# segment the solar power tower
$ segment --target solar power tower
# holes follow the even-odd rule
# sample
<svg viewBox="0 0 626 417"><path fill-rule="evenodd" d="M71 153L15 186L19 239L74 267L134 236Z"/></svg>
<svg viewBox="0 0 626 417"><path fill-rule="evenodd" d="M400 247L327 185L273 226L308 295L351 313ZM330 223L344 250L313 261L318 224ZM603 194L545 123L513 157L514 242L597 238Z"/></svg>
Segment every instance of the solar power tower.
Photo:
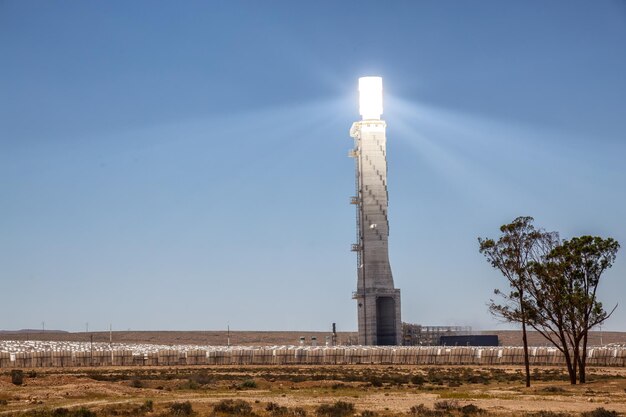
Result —
<svg viewBox="0 0 626 417"><path fill-rule="evenodd" d="M395 288L388 256L388 242L389 226L387 213L388 207L386 146L386 122L379 117L383 114L382 103L382 77L361 77L359 81L359 104L362 120L353 123L350 134L354 141L354 146L349 155L355 159L356 195L351 198L351 203L356 205L357 243L352 245L352 250L357 253L357 290L353 294L353 298L357 300L358 312L358 336L360 345L400 345L402 341L400 290Z"/></svg>

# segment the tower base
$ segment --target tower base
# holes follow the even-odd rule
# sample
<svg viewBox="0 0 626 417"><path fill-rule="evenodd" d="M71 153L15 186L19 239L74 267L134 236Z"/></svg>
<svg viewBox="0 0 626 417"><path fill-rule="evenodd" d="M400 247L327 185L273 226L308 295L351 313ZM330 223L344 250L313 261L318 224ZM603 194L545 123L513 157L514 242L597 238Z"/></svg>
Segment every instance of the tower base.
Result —
<svg viewBox="0 0 626 417"><path fill-rule="evenodd" d="M357 301L359 330L358 328L358 341L360 345L402 345L402 339L400 289L389 289L371 288L354 293L354 297Z"/></svg>

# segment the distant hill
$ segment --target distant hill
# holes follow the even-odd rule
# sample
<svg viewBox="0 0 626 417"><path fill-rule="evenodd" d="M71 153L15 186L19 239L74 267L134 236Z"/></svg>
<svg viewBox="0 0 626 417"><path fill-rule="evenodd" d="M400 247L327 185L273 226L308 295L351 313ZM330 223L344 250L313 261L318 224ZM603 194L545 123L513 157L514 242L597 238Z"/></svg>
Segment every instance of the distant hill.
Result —
<svg viewBox="0 0 626 417"><path fill-rule="evenodd" d="M112 336L113 342L126 343L140 343L174 345L190 344L197 345L227 345L229 340L229 333L225 331L113 331ZM298 331L230 331L230 344L247 346L298 345L300 337L305 337L307 345L311 343L311 337L317 337L318 345L325 345L325 336L330 336L330 332ZM109 332L59 332L47 331L43 334L40 330L29 333L21 331L6 331L0 332L0 340L38 340L61 341L89 341L93 335L93 342L109 342ZM356 343L357 337L356 332L338 332L338 340L342 343Z"/></svg>
<svg viewBox="0 0 626 417"><path fill-rule="evenodd" d="M19 330L0 330L0 334L19 334L24 333L24 334L28 333L32 334L33 333L57 333L68 334L69 332L61 330L56 330L28 329L21 329Z"/></svg>
<svg viewBox="0 0 626 417"><path fill-rule="evenodd" d="M226 331L116 331L111 334L114 342L127 343L140 343L174 345L190 344L195 345L227 345L229 336ZM300 337L305 337L306 344L310 346L312 337L316 337L319 345L324 345L326 336L330 336L330 332L298 331L230 331L230 344L247 346L298 345ZM109 342L109 332L72 332L49 330L42 333L41 329L25 329L16 331L0 331L0 340L41 340L64 341L89 341L93 335L93 342ZM595 331L590 333L590 345L604 345L614 343L626 344L626 332L606 332ZM498 335L500 344L506 346L522 346L521 331L510 330L506 331L475 331L474 334L493 334ZM357 339L357 332L338 332L338 343L343 344L355 344ZM528 339L530 346L550 346L549 342L536 332L529 332Z"/></svg>

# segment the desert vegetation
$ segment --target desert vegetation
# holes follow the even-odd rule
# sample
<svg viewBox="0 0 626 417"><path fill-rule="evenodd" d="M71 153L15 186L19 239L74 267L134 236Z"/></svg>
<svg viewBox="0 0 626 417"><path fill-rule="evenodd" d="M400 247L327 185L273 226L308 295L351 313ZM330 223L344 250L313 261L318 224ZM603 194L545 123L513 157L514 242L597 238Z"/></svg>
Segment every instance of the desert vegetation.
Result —
<svg viewBox="0 0 626 417"><path fill-rule="evenodd" d="M615 239L587 235L563 241L557 232L549 232L534 226L532 217L519 217L500 227L501 236L497 240L488 238L478 238L479 249L493 267L501 272L509 286L508 290L495 289L498 301L491 300L489 307L492 314L509 322L520 323L522 330L526 383L529 388L531 382L529 353L527 337L527 326L538 332L563 354L571 384L585 383L588 354L589 334L591 329L604 323L611 315L617 306L608 311L596 297L602 274L612 267L620 246Z"/></svg>
<svg viewBox="0 0 626 417"><path fill-rule="evenodd" d="M571 386L567 370L557 367L531 367L534 387L524 388L525 375L522 367L408 366L362 366L226 366L93 368L23 370L21 386L13 383L11 369L0 372L0 415L10 417L98 417L121 416L133 417L242 416L273 417L301 417L482 416L519 415L532 417L584 416L589 417L615 416L626 412L626 368L589 368L587 384Z"/></svg>

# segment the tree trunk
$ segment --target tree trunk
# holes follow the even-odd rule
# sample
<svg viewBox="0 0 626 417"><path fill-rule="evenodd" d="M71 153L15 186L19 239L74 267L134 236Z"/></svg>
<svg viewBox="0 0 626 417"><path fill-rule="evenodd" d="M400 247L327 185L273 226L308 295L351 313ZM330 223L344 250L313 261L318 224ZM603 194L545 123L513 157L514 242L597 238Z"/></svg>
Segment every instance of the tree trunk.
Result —
<svg viewBox="0 0 626 417"><path fill-rule="evenodd" d="M586 383L586 363L587 355L588 331L585 331L583 338L582 352L580 353L579 372L579 383Z"/></svg>
<svg viewBox="0 0 626 417"><path fill-rule="evenodd" d="M578 347L577 345L573 347L573 349L572 356L573 354L572 363L575 385L577 382L578 369L579 359L579 352Z"/></svg>
<svg viewBox="0 0 626 417"><path fill-rule="evenodd" d="M586 379L585 366L586 368L585 359L587 358L581 358L579 365L579 382L582 384L586 383ZM582 355L586 356L586 354L584 354Z"/></svg>
<svg viewBox="0 0 626 417"><path fill-rule="evenodd" d="M576 359L574 357L574 361L572 361L571 353L568 345L567 340L562 330L563 329L559 329L559 336L560 334L559 340L563 349L563 353L565 358L567 368L570 379L570 383L575 386L577 382L576 368L575 363Z"/></svg>
<svg viewBox="0 0 626 417"><path fill-rule="evenodd" d="M526 321L524 320L522 321L523 341L524 355L524 359L526 378L526 387L530 387L531 385L530 369L529 358L528 344L527 340Z"/></svg>
<svg viewBox="0 0 626 417"><path fill-rule="evenodd" d="M576 371L572 364L572 360L569 351L565 348L564 354L567 368L570 379L570 383L575 386L577 382L576 375Z"/></svg>

